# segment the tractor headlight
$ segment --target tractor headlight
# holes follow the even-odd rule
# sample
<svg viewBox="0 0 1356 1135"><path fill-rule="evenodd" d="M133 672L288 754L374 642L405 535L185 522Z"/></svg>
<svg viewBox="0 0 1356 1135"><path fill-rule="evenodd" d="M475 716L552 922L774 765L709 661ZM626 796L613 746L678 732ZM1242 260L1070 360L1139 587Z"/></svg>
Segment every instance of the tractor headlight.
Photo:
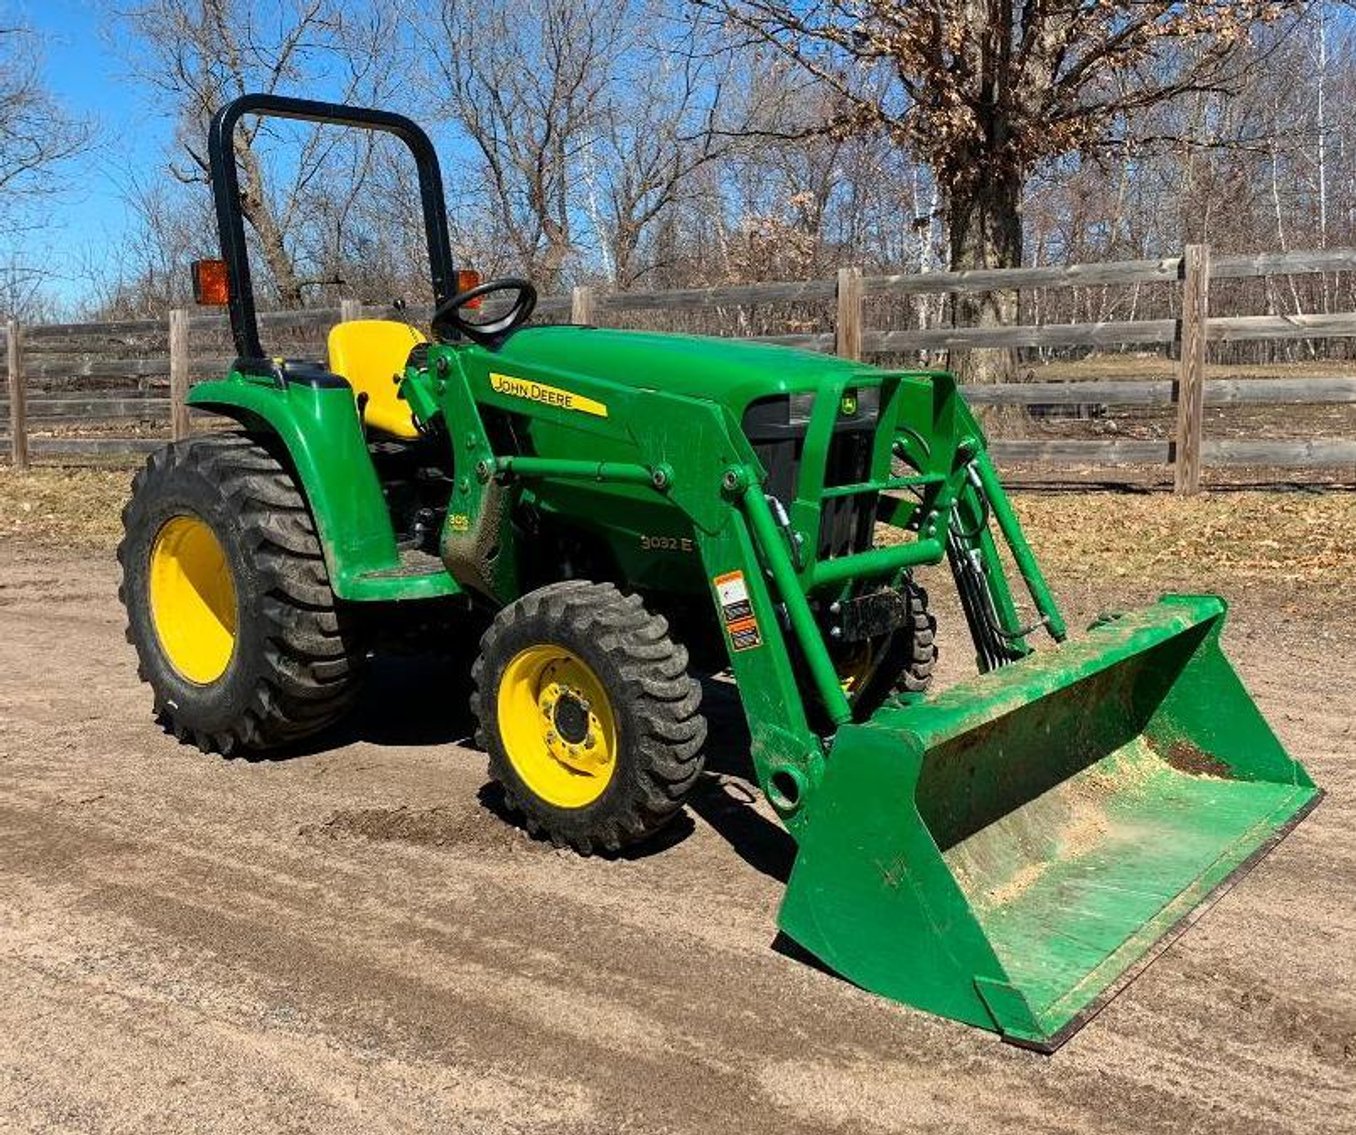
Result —
<svg viewBox="0 0 1356 1135"><path fill-rule="evenodd" d="M809 425L818 394L812 391L787 395L781 395L760 399L750 404L744 415L743 424L746 435L755 442L780 438L803 437ZM847 387L839 398L835 432L874 429L879 413L880 390L878 386Z"/></svg>
<svg viewBox="0 0 1356 1135"><path fill-rule="evenodd" d="M790 395L788 405L788 425L803 427L808 426L813 409L816 396L813 392Z"/></svg>
<svg viewBox="0 0 1356 1135"><path fill-rule="evenodd" d="M870 386L859 388L849 387L844 390L839 403L839 426L845 426L848 422L859 423L863 426L873 424L877 418L879 403L879 387ZM789 396L787 425L804 427L808 426L817 395L812 391Z"/></svg>

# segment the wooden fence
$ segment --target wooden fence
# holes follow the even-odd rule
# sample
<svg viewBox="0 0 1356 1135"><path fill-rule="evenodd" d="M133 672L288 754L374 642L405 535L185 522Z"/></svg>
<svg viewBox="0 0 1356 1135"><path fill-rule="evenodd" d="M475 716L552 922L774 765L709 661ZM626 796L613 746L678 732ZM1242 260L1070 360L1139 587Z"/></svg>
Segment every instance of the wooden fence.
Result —
<svg viewBox="0 0 1356 1135"><path fill-rule="evenodd" d="M540 319L602 324L637 318L631 313L700 311L717 307L818 303L834 309L833 330L757 336L762 340L863 359L982 348L1169 346L1176 352L1176 377L1172 380L1032 382L967 387L972 404L1065 406L1096 404L1175 407L1176 430L1173 440L1084 439L997 440L993 447L1000 460L1101 466L1134 463L1172 464L1177 492L1197 492L1203 465L1356 469L1356 437L1292 439L1206 439L1203 415L1207 406L1356 403L1356 377L1319 376L1281 379L1205 379L1207 343L1356 337L1356 312L1292 315L1210 316L1210 285L1213 280L1356 271L1356 248L1212 257L1208 246L1192 245L1178 258L1003 270L868 276L846 267L833 279L663 291L610 293L579 286L568 296L545 297L538 308ZM174 310L167 319L22 327L12 322L5 328L8 442L15 467L26 468L30 455L124 454L157 446L162 439L124 436L30 437L96 421L168 421L171 438L186 437L191 427L184 396L192 382L228 369L224 312ZM864 326L868 298L1008 290L1156 284L1179 289L1176 318L970 328L874 329ZM335 321L390 313L346 299L339 308L262 314L259 319L266 334L319 337ZM114 379L139 383L136 391L98 389ZM217 350L194 349L194 336L215 338ZM425 320L430 312L411 308L406 317Z"/></svg>

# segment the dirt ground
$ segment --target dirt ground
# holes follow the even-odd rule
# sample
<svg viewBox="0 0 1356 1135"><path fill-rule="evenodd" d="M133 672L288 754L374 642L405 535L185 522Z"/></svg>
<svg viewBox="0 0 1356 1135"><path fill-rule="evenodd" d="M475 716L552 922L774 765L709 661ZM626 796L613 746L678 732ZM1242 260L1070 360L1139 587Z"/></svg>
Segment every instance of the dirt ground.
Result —
<svg viewBox="0 0 1356 1135"><path fill-rule="evenodd" d="M745 743L728 706L718 707L709 772L686 819L660 847L622 861L584 860L529 841L495 815L482 755L467 749L463 688L457 675L413 660L382 664L357 715L337 733L285 761L225 761L182 749L155 727L123 632L110 553L43 550L0 537L0 1131L364 1132L419 1129L479 1133L1038 1131L1338 1132L1356 1130L1356 644L1349 606L1319 584L1234 583L1227 647L1282 738L1330 794L1320 808L1061 1051L1049 1059L1003 1045L993 1036L883 1001L773 950L774 915L794 849L748 789ZM1137 579L1063 570L1054 574L1074 621L1151 595ZM954 677L966 653L955 611L942 607L944 665ZM1223 586L1203 570L1184 584Z"/></svg>

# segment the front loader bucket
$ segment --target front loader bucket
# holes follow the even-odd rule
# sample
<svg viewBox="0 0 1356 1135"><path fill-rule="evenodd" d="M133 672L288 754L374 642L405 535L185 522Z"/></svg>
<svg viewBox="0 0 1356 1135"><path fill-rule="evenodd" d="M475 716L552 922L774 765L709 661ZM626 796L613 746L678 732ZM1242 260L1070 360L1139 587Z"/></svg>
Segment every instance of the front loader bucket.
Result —
<svg viewBox="0 0 1356 1135"><path fill-rule="evenodd" d="M999 1032L1016 1043L1052 1051L1092 1014L1136 961L1216 888L1264 854L1316 803L1320 794L1302 768L1287 756L1219 648L1224 603L1213 597L1168 596L1148 609L1097 625L1083 638L956 686L929 702L883 709L871 721L839 730L819 789L807 801L798 854L780 914L780 926L793 940L854 983L892 999Z"/></svg>

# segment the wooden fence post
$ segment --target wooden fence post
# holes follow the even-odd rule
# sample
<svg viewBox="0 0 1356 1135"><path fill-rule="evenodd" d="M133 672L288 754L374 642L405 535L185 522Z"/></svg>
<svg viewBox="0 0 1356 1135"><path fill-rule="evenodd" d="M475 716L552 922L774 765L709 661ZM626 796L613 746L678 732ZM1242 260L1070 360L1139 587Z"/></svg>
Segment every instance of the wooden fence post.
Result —
<svg viewBox="0 0 1356 1135"><path fill-rule="evenodd" d="M15 471L26 472L29 466L26 403L26 382L23 365L21 324L12 319L7 325L7 355L8 381L10 400L9 407L12 463Z"/></svg>
<svg viewBox="0 0 1356 1135"><path fill-rule="evenodd" d="M361 319L363 314L363 306L361 300L346 298L340 300L340 322L347 322Z"/></svg>
<svg viewBox="0 0 1356 1135"><path fill-rule="evenodd" d="M571 300L571 323L577 325L591 325L593 321L594 299L593 287L587 286L575 286L572 291Z"/></svg>
<svg viewBox="0 0 1356 1135"><path fill-rule="evenodd" d="M187 439L191 432L189 409L186 401L190 384L190 354L189 315L186 309L171 309L169 316L168 334L170 362L170 439L175 442Z"/></svg>
<svg viewBox="0 0 1356 1135"><path fill-rule="evenodd" d="M837 278L837 319L835 333L835 351L838 356L856 360L862 359L863 341L863 297L862 272L859 267L839 268Z"/></svg>
<svg viewBox="0 0 1356 1135"><path fill-rule="evenodd" d="M1201 447L1203 432L1204 378L1206 359L1206 323L1208 316L1210 254L1209 245L1193 244L1185 247L1182 259L1183 270L1179 373L1177 388L1178 407L1174 475L1175 492L1179 495L1192 495L1200 491Z"/></svg>

